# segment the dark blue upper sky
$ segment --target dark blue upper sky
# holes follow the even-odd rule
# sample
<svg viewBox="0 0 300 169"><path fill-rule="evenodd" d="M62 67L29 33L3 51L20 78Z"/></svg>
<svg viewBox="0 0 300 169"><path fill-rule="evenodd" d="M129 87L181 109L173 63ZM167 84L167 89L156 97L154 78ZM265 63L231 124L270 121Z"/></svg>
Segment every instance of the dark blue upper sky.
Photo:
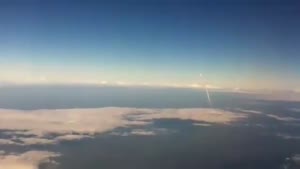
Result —
<svg viewBox="0 0 300 169"><path fill-rule="evenodd" d="M295 1L220 1L185 1L153 0L127 1L44 1L40 0L22 1L5 1L0 1L0 62L1 66L0 81L18 83L75 83L79 82L98 83L118 83L159 85L172 84L187 86L198 82L199 74L205 75L211 85L227 88L256 88L287 89L298 90L300 85L300 22L300 4Z"/></svg>

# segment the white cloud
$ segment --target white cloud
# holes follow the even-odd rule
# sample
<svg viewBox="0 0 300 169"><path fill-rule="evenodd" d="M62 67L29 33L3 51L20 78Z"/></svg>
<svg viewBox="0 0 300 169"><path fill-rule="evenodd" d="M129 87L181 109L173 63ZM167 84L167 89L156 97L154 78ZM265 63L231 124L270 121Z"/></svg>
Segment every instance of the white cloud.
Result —
<svg viewBox="0 0 300 169"><path fill-rule="evenodd" d="M18 144L19 145L40 145L51 144L55 144L55 140L48 139L42 138L30 137L26 138L22 137L17 139L23 142Z"/></svg>
<svg viewBox="0 0 300 169"><path fill-rule="evenodd" d="M201 108L203 109L196 108L193 108L189 109L164 109L156 113L140 114L135 115L135 119L138 120L144 120L165 119L175 119L188 120L192 120L202 122L215 123L228 124L234 121L236 121L247 117L247 115L235 113L223 110L217 109L209 109Z"/></svg>
<svg viewBox="0 0 300 169"><path fill-rule="evenodd" d="M238 108L234 110L240 111L246 113L255 114L264 115L270 118L271 118L281 121L290 122L295 121L299 121L300 119L292 117L284 116L280 116L273 114L266 114L260 111L252 110L241 109Z"/></svg>
<svg viewBox="0 0 300 169"><path fill-rule="evenodd" d="M59 136L54 139L57 141L66 141L79 140L85 138L92 138L91 136L85 135L77 135L69 134L67 135Z"/></svg>
<svg viewBox="0 0 300 169"><path fill-rule="evenodd" d="M30 145L39 144L56 144L63 141L79 140L85 138L92 137L96 134L107 132L119 127L144 126L156 119L170 119L191 120L200 122L228 124L234 121L247 117L247 115L216 109L204 109L200 108L188 109L148 109L124 108L108 107L110 108L86 109L71 109L49 110L36 110L28 111L14 110L0 109L0 129L9 130L3 133L12 138L8 139L4 139L0 140L0 144ZM150 135L155 134L155 131L132 130L130 135ZM49 137L49 134L54 134L58 136L53 136Z"/></svg>
<svg viewBox="0 0 300 169"><path fill-rule="evenodd" d="M160 134L163 134L172 133L176 132L175 130L163 128L154 128L150 129L133 129L130 131L114 131L110 133L111 135L124 136L140 135L143 136L152 136Z"/></svg>
<svg viewBox="0 0 300 169"><path fill-rule="evenodd" d="M122 132L114 132L110 133L111 135L122 136L127 136L136 135L147 136L151 136L156 135L158 134L154 131L148 130L138 129L134 129L134 130Z"/></svg>
<svg viewBox="0 0 300 169"><path fill-rule="evenodd" d="M0 153L0 169L38 169L39 164L44 163L56 163L50 159L56 157L60 156L58 155L60 154L46 151L29 151L22 154L10 154Z"/></svg>
<svg viewBox="0 0 300 169"><path fill-rule="evenodd" d="M284 115L284 117L272 114L267 114L267 116L280 121L290 122L291 121L296 121L300 120L300 119L299 119L292 117L285 117Z"/></svg>
<svg viewBox="0 0 300 169"><path fill-rule="evenodd" d="M282 138L285 139L298 139L296 140L300 139L300 136L295 136L287 134L282 133L278 133L277 136Z"/></svg>
<svg viewBox="0 0 300 169"><path fill-rule="evenodd" d="M264 114L260 111L252 110L243 109L237 108L234 110L240 111L245 113L258 114Z"/></svg>
<svg viewBox="0 0 300 169"><path fill-rule="evenodd" d="M119 127L129 125L132 123L122 117L125 115L135 113L135 109L125 108L102 108L100 109L72 109L50 110L36 110L32 111L10 110L6 110L4 109L0 110L0 129L15 130L27 130L24 134L33 134L39 136L44 136L50 133L61 134L68 134L73 132L93 134L96 133L101 133ZM20 134L20 131L17 132Z"/></svg>
<svg viewBox="0 0 300 169"><path fill-rule="evenodd" d="M137 79L129 81L124 81L124 79L128 79L128 77L122 77L110 76L106 74L100 72L96 72L89 69L89 67L80 67L81 71L76 67L68 67L68 71L65 71L65 67L61 67L59 66L54 68L51 66L46 66L48 65L41 66L22 64L14 64L12 65L0 64L1 69L0 74L0 82L3 86L16 85L84 85L107 86L136 87L136 86L151 87L183 88L201 88L220 89L221 87L212 84L208 84L205 86L200 84L196 84L192 82L193 80L182 82L177 80L175 81L167 81L164 77L160 77L149 79Z"/></svg>
<svg viewBox="0 0 300 169"><path fill-rule="evenodd" d="M139 129L135 130L133 130L130 132L132 136L133 135L155 135L157 134L153 131L150 131Z"/></svg>
<svg viewBox="0 0 300 169"><path fill-rule="evenodd" d="M206 123L193 123L194 126L202 126L207 127L208 126L212 126L212 124Z"/></svg>
<svg viewBox="0 0 300 169"><path fill-rule="evenodd" d="M14 134L12 131L11 134L13 137L13 139L0 139L0 145L17 145L21 146L36 145L47 145L56 144L60 142L67 141L79 140L85 138L92 138L92 136L84 135L75 135L71 134L63 135L49 139L36 137L37 136L29 137L20 137L14 136ZM17 140L19 141L14 141Z"/></svg>

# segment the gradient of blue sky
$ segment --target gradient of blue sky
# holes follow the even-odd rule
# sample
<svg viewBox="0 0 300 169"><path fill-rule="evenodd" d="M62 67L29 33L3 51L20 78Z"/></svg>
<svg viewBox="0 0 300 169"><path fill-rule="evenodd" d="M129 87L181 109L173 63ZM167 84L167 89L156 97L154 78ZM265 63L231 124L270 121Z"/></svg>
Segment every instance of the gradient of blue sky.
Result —
<svg viewBox="0 0 300 169"><path fill-rule="evenodd" d="M213 85L226 88L265 89L287 89L298 90L300 85L300 4L292 1L253 1L249 2L245 1L185 1L108 1L104 2L96 1L31 1L0 1L0 81L11 83L79 83L124 82L132 84L142 84L147 83L155 85L165 84L190 85L198 82L199 74L202 73Z"/></svg>

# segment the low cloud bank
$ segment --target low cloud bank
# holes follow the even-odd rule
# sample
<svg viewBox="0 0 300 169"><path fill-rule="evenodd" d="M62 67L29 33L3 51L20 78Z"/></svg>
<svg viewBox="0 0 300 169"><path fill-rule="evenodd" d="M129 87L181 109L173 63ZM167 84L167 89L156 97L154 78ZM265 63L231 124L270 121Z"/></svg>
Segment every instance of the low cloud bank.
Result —
<svg viewBox="0 0 300 169"><path fill-rule="evenodd" d="M20 154L5 154L5 152L3 150L0 154L0 169L38 169L39 165L43 163L46 163L56 165L56 162L50 159L52 158L60 156L60 154L52 152L46 151L30 151Z"/></svg>
<svg viewBox="0 0 300 169"><path fill-rule="evenodd" d="M28 111L14 110L0 109L0 130L7 130L1 133L7 136L5 139L0 139L0 144L30 145L41 144L56 144L62 141L80 140L80 139L93 137L95 134L99 134L111 131L119 127L125 127L129 128L134 126L135 128L145 126L151 123L155 120L162 119L168 119L191 120L198 122L204 122L212 124L229 124L233 122L247 117L247 115L216 109L206 109L202 108L188 109L148 109L124 108L108 107L110 108L86 109L71 109L49 110L38 110ZM137 135L154 135L155 133L151 131L133 130L130 134Z"/></svg>

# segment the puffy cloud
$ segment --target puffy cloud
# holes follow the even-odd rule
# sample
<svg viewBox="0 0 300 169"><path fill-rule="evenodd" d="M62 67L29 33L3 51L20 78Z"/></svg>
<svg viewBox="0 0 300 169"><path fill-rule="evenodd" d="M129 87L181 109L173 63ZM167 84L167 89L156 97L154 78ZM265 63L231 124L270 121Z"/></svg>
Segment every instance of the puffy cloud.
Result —
<svg viewBox="0 0 300 169"><path fill-rule="evenodd" d="M58 157L60 154L52 152L44 151L29 151L22 154L5 154L5 152L1 153L0 154L0 169L38 169L38 166L42 163L51 163L55 164L55 162L51 160L51 158L56 157Z"/></svg>
<svg viewBox="0 0 300 169"><path fill-rule="evenodd" d="M85 138L93 137L93 135L110 131L119 127L125 127L138 126L142 127L158 119L168 119L191 120L201 123L215 123L228 124L234 121L247 117L247 115L216 109L206 109L202 108L186 109L150 109L122 108L111 107L107 108L87 109L71 109L49 110L34 110L30 111L12 110L0 109L0 129L5 130L10 130L3 133L13 138L0 140L0 144L30 145L39 144L55 144L64 141L79 140ZM147 131L139 129L137 130L132 130L128 135L153 135L157 133L154 131Z"/></svg>

